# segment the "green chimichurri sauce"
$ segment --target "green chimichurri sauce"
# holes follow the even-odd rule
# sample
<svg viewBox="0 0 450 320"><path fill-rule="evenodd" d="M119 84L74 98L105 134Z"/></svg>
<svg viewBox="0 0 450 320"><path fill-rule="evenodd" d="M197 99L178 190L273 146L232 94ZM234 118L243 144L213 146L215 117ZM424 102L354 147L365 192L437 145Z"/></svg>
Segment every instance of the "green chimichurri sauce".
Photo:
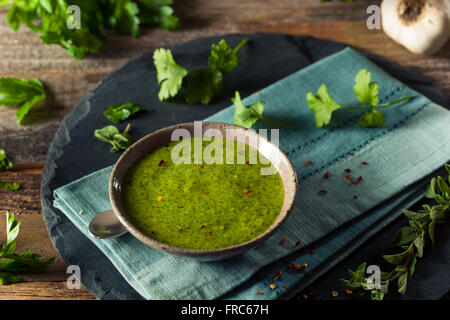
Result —
<svg viewBox="0 0 450 320"><path fill-rule="evenodd" d="M263 233L273 224L280 212L284 199L284 190L282 181L278 172L272 175L261 175L261 168L271 166L260 153L256 153L267 162L249 164L249 146L245 147L245 164L237 164L237 149L232 150L235 164L226 164L225 159L227 151L223 151L224 164L205 164L205 160L200 164L175 164L171 159L171 151L180 142L173 142L169 144L158 148L137 161L127 172L122 188L122 201L126 212L135 226L147 235L160 242L177 247L202 250L224 248L251 240ZM191 159L194 159L194 140L202 138L194 138L186 143L191 143ZM213 142L204 140L200 142L203 150ZM225 150L226 139L221 139Z"/></svg>

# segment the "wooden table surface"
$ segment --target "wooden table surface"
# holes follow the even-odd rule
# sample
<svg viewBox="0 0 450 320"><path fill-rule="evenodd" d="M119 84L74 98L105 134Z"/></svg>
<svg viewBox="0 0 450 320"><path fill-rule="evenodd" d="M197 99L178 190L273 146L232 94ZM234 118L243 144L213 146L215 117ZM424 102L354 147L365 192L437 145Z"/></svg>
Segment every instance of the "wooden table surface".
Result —
<svg viewBox="0 0 450 320"><path fill-rule="evenodd" d="M32 125L18 126L15 121L15 108L0 107L0 147L4 149L15 164L13 170L0 173L0 180L21 182L22 190L14 192L0 191L0 242L5 240L5 220L3 216L6 210L15 213L18 219L23 220L16 247L20 251L31 249L45 257L57 256L46 229L41 212L40 185L43 165L50 142L63 117L71 111L74 105L108 73L145 52L158 48L200 37L231 33L278 32L300 35L306 35L343 42L393 60L405 68L413 70L430 79L446 93L450 95L450 41L435 56L429 57L412 54L389 39L382 30L369 30L366 26L367 6L381 1L359 1L355 3L336 2L319 4L319 0L221 0L175 0L174 10L184 25L178 30L170 32L158 29L143 29L139 38L133 38L108 32L108 41L101 54L78 60L67 56L65 50L55 45L42 45L38 35L23 27L14 33L6 23L6 9L0 9L0 77L39 78L53 95L45 106L34 111L34 115L42 119ZM66 289L66 267L58 256L56 260L45 272L22 275L23 283L0 286L0 299L96 299L85 289Z"/></svg>

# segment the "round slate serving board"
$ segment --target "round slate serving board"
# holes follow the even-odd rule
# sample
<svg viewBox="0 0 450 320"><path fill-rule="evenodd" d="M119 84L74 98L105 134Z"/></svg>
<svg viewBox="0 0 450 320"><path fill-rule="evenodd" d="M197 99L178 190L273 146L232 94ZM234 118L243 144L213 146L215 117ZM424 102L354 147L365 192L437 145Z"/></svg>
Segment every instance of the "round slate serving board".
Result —
<svg viewBox="0 0 450 320"><path fill-rule="evenodd" d="M244 37L250 38L248 44L241 49L239 53L242 58L237 68L225 78L223 92L209 105L190 105L177 98L170 102L160 102L157 97L158 86L151 52L146 53L103 78L96 88L87 94L64 119L51 144L44 167L41 189L41 196L44 219L53 244L66 265L79 265L82 272L81 277L82 284L99 299L143 299L140 295L127 283L100 250L69 221L63 213L53 207L53 190L95 171L110 165L116 161L121 153L110 153L108 144L96 140L93 135L94 130L110 124L102 112L111 104L132 101L147 109L131 121L131 134L136 138L140 138L149 133L163 127L177 123L203 119L230 105L230 99L237 88L243 97L255 92L288 75L344 48L344 44L307 37L278 34L264 34L236 35L202 38L170 47L177 63L189 69L194 69L206 66L211 45L223 38L234 48ZM428 81L415 74L403 70L394 64L369 54L363 53L374 62L395 77L441 105L450 106L450 99ZM121 124L118 129L122 129L127 124Z"/></svg>

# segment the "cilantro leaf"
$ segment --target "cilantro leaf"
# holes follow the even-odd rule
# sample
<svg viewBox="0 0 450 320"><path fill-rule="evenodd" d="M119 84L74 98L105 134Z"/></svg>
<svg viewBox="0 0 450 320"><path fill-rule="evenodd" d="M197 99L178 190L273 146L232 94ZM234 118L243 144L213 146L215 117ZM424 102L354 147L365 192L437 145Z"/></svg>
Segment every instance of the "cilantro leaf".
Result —
<svg viewBox="0 0 450 320"><path fill-rule="evenodd" d="M20 184L16 182L8 182L0 181L0 187L8 191L16 191L20 189Z"/></svg>
<svg viewBox="0 0 450 320"><path fill-rule="evenodd" d="M243 127L247 128L251 128L258 120L262 120L276 126L280 126L293 129L297 128L296 126L292 125L285 124L270 120L262 116L264 109L265 101L260 101L255 103L248 106L244 106L238 91L235 92L235 97L231 99L235 106L235 112L233 122L233 124Z"/></svg>
<svg viewBox="0 0 450 320"><path fill-rule="evenodd" d="M8 157L5 152L1 147L0 149L0 171L7 170L13 167L13 164Z"/></svg>
<svg viewBox="0 0 450 320"><path fill-rule="evenodd" d="M377 110L370 110L365 112L361 115L361 117L359 123L361 126L368 127L382 127L386 125L383 113L381 111Z"/></svg>
<svg viewBox="0 0 450 320"><path fill-rule="evenodd" d="M17 118L16 123L21 124L24 118L29 112L32 107L46 98L46 94L42 83L38 79L32 78L28 80L15 78L0 78L0 105L11 106L20 106L16 113Z"/></svg>
<svg viewBox="0 0 450 320"><path fill-rule="evenodd" d="M378 101L379 87L377 82L371 82L371 73L365 69L361 69L358 73L355 78L355 84L353 88L354 93L360 102L366 104L373 106L377 105Z"/></svg>
<svg viewBox="0 0 450 320"><path fill-rule="evenodd" d="M111 121L118 124L122 122L135 114L141 110L143 110L142 108L132 102L127 102L121 105L117 104L113 104L108 107L104 112L104 115Z"/></svg>
<svg viewBox="0 0 450 320"><path fill-rule="evenodd" d="M137 37L139 33L139 28L140 20L138 16L139 12L140 12L137 4L129 0L110 0L106 2L107 6L108 18L107 23L109 27L117 30L122 33Z"/></svg>
<svg viewBox="0 0 450 320"><path fill-rule="evenodd" d="M163 29L168 30L173 30L179 27L180 25L179 19L173 15L173 10L170 6L173 4L173 0L138 0L141 15L140 18L142 24L147 25L156 25Z"/></svg>
<svg viewBox="0 0 450 320"><path fill-rule="evenodd" d="M188 79L186 84L185 99L187 103L194 104L199 103L206 104L210 103L212 99L216 94L220 93L222 89L223 77L221 71L206 68L194 71L192 76Z"/></svg>
<svg viewBox="0 0 450 320"><path fill-rule="evenodd" d="M14 283L20 282L19 278L17 276L10 272L0 272L0 285L4 285Z"/></svg>
<svg viewBox="0 0 450 320"><path fill-rule="evenodd" d="M209 66L214 70L218 70L224 74L230 73L237 65L240 59L237 55L237 49L244 44L241 44L233 50L229 46L223 38L217 45L215 44L212 45L210 55L208 59Z"/></svg>
<svg viewBox="0 0 450 320"><path fill-rule="evenodd" d="M156 50L153 55L154 62L157 72L157 79L160 86L158 96L161 101L167 100L168 98L173 97L177 94L182 85L183 79L188 73L188 70L178 65L173 58L172 54L170 50L161 48Z"/></svg>
<svg viewBox="0 0 450 320"><path fill-rule="evenodd" d="M235 112L233 122L233 124L246 128L251 128L261 117L262 113L264 109L264 105L265 103L261 101L246 107L243 104L238 91L235 92L235 98L231 99L235 106Z"/></svg>
<svg viewBox="0 0 450 320"><path fill-rule="evenodd" d="M121 134L115 126L110 125L100 129L95 130L94 135L99 139L112 145L111 152L116 152L120 150L126 150L134 141L133 137L128 133L130 126L129 123L125 129Z"/></svg>
<svg viewBox="0 0 450 320"><path fill-rule="evenodd" d="M323 84L318 90L315 96L312 92L308 93L306 97L309 109L313 110L315 117L315 123L317 127L322 127L330 122L333 112L341 108L331 97L328 92L325 84Z"/></svg>

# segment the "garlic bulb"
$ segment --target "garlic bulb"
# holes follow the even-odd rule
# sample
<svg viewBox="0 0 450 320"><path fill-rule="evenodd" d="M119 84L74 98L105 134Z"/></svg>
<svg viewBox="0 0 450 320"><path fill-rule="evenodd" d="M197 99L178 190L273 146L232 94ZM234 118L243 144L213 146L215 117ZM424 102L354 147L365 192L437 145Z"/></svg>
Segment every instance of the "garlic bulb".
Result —
<svg viewBox="0 0 450 320"><path fill-rule="evenodd" d="M383 0L381 6L382 25L385 33L395 41L399 43L414 53L423 54L431 54L437 51L443 46L450 36L450 0Z"/></svg>

